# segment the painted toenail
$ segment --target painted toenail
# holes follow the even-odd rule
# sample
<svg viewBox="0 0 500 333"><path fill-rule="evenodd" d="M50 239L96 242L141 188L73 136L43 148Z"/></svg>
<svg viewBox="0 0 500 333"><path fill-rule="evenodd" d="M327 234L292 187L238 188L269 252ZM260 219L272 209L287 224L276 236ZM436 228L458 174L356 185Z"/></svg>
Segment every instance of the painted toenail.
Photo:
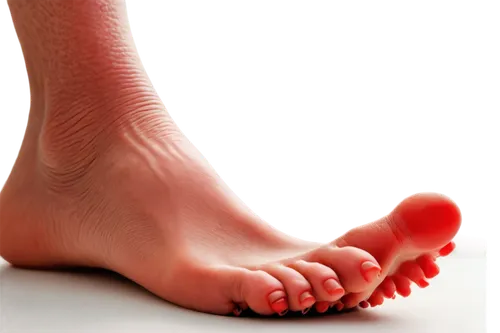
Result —
<svg viewBox="0 0 500 333"><path fill-rule="evenodd" d="M345 293L345 290L343 289L338 281L332 278L330 278L324 282L324 287L327 292L331 295L334 296L334 295L340 297Z"/></svg>
<svg viewBox="0 0 500 333"><path fill-rule="evenodd" d="M365 280L370 283L377 277L378 277L381 271L380 267L374 263L370 261L366 261L361 264L361 272Z"/></svg>
<svg viewBox="0 0 500 333"><path fill-rule="evenodd" d="M286 295L283 291L279 290L271 293L268 297L271 307L276 313L281 313L289 308L286 300Z"/></svg>
<svg viewBox="0 0 500 333"><path fill-rule="evenodd" d="M287 314L288 313L288 309L285 310L279 313L279 316L283 316Z"/></svg>
<svg viewBox="0 0 500 333"><path fill-rule="evenodd" d="M238 306L236 306L233 310L233 314L236 316L240 316L242 312L242 309Z"/></svg>
<svg viewBox="0 0 500 333"><path fill-rule="evenodd" d="M396 299L396 294L395 294L390 298L395 299Z"/></svg>
<svg viewBox="0 0 500 333"><path fill-rule="evenodd" d="M425 288L429 286L429 284L426 280L422 279L418 281L418 286L422 288Z"/></svg>
<svg viewBox="0 0 500 333"><path fill-rule="evenodd" d="M315 304L316 309L318 313L323 313L330 309L332 305L327 302L322 301Z"/></svg>
<svg viewBox="0 0 500 333"><path fill-rule="evenodd" d="M335 308L339 311L340 311L344 308L344 304L342 303L337 303L335 306Z"/></svg>
<svg viewBox="0 0 500 333"><path fill-rule="evenodd" d="M302 314L304 315L308 313L310 311L311 307L309 307L307 308L302 310Z"/></svg>
<svg viewBox="0 0 500 333"><path fill-rule="evenodd" d="M315 302L315 298L308 290L300 295L300 303L308 302L313 301L311 302Z"/></svg>
<svg viewBox="0 0 500 333"><path fill-rule="evenodd" d="M367 301L363 301L359 303L359 306L362 308L367 308L369 307L369 303Z"/></svg>

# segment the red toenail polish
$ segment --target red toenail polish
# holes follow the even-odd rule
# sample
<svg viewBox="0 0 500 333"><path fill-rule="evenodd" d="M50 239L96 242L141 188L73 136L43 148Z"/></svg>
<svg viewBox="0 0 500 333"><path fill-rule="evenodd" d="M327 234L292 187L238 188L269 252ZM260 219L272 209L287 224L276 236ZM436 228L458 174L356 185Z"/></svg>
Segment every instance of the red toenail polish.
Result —
<svg viewBox="0 0 500 333"><path fill-rule="evenodd" d="M396 294L395 294L390 298L395 299L396 299Z"/></svg>
<svg viewBox="0 0 500 333"><path fill-rule="evenodd" d="M344 304L342 303L337 303L335 306L338 311L340 311L344 308Z"/></svg>
<svg viewBox="0 0 500 333"><path fill-rule="evenodd" d="M336 296L340 298L340 297L344 295L345 291L337 280L330 278L324 282L324 287L327 292L332 296Z"/></svg>
<svg viewBox="0 0 500 333"><path fill-rule="evenodd" d="M320 301L315 304L315 308L318 313L323 313L327 311L331 308L331 304L327 303L329 302L322 301Z"/></svg>
<svg viewBox="0 0 500 333"><path fill-rule="evenodd" d="M374 279L378 277L381 271L380 267L374 263L370 261L366 261L361 264L361 272L365 280L369 283L371 283Z"/></svg>
<svg viewBox="0 0 500 333"><path fill-rule="evenodd" d="M308 313L310 311L311 307L309 307L307 308L302 310L302 314L304 315Z"/></svg>
<svg viewBox="0 0 500 333"><path fill-rule="evenodd" d="M429 285L429 284L426 280L422 279L418 281L418 283L419 287L424 288L428 287Z"/></svg>
<svg viewBox="0 0 500 333"><path fill-rule="evenodd" d="M240 307L236 306L233 310L233 314L236 316L240 316L242 312L242 309Z"/></svg>
<svg viewBox="0 0 500 333"><path fill-rule="evenodd" d="M302 293L299 298L300 303L310 303L310 302L314 303L316 301L313 295L308 291Z"/></svg>
<svg viewBox="0 0 500 333"><path fill-rule="evenodd" d="M279 313L279 316L283 316L287 314L288 313L288 309L285 310Z"/></svg>
<svg viewBox="0 0 500 333"><path fill-rule="evenodd" d="M283 298L273 303L271 306L274 311L278 313L281 313L285 311L288 311L288 306L285 298Z"/></svg>
<svg viewBox="0 0 500 333"><path fill-rule="evenodd" d="M268 297L270 304L271 308L277 313L281 313L288 309L288 306L286 298L286 294L282 291L278 290L279 291L272 292Z"/></svg>
<svg viewBox="0 0 500 333"><path fill-rule="evenodd" d="M364 309L369 307L369 303L367 301L363 301L359 303L359 305L361 308L365 308Z"/></svg>

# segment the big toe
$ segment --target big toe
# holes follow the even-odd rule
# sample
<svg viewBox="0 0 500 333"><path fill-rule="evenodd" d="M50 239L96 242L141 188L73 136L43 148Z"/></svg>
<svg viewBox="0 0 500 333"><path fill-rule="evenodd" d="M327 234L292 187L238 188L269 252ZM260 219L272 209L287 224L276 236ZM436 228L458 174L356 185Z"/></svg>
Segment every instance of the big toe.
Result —
<svg viewBox="0 0 500 333"><path fill-rule="evenodd" d="M392 230L405 242L411 242L412 246L422 249L434 249L442 246L450 241L455 236L459 229L461 224L461 214L457 205L451 200L444 195L432 193L421 193L409 197L402 201L389 215L389 223L392 224Z"/></svg>

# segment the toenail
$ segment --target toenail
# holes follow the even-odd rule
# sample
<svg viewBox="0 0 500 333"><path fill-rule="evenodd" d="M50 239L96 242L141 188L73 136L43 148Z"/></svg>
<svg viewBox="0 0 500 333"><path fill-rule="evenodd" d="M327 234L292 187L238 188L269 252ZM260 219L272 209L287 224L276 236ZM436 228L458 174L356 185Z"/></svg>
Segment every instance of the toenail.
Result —
<svg viewBox="0 0 500 333"><path fill-rule="evenodd" d="M396 294L395 294L390 298L392 299L396 299Z"/></svg>
<svg viewBox="0 0 500 333"><path fill-rule="evenodd" d="M242 311L242 309L238 306L237 306L233 309L233 313L236 317L237 316L241 315Z"/></svg>
<svg viewBox="0 0 500 333"><path fill-rule="evenodd" d="M422 279L418 281L418 286L422 288L425 288L429 286L429 284L426 280Z"/></svg>
<svg viewBox="0 0 500 333"><path fill-rule="evenodd" d="M359 303L359 306L362 308L367 308L369 307L369 303L367 301L363 301Z"/></svg>
<svg viewBox="0 0 500 333"><path fill-rule="evenodd" d="M315 298L308 290L300 295L300 303L303 303L307 301L307 302L311 301L315 302Z"/></svg>
<svg viewBox="0 0 500 333"><path fill-rule="evenodd" d="M330 309L332 305L327 302L322 301L315 304L316 309L318 313L323 313Z"/></svg>
<svg viewBox="0 0 500 333"><path fill-rule="evenodd" d="M273 303L272 303L271 307L275 312L280 314L281 316L281 313L288 311L288 305L285 298L282 298Z"/></svg>
<svg viewBox="0 0 500 333"><path fill-rule="evenodd" d="M285 310L279 313L280 316L283 316L287 314L288 313L288 309Z"/></svg>
<svg viewBox="0 0 500 333"><path fill-rule="evenodd" d="M268 298L271 304L272 304L283 299L283 301L286 297L286 296L285 292L281 290L277 290L269 294Z"/></svg>
<svg viewBox="0 0 500 333"><path fill-rule="evenodd" d="M335 295L339 297L341 297L345 292L338 281L333 278L330 278L324 282L324 287L327 292L331 295L333 296Z"/></svg>
<svg viewBox="0 0 500 333"><path fill-rule="evenodd" d="M286 299L286 295L283 291L279 290L271 293L268 297L271 307L275 312L280 313L288 309L288 305Z"/></svg>
<svg viewBox="0 0 500 333"><path fill-rule="evenodd" d="M370 283L377 277L378 277L381 271L380 267L374 263L370 261L366 261L361 264L361 272L365 280Z"/></svg>
<svg viewBox="0 0 500 333"><path fill-rule="evenodd" d="M302 310L302 314L304 315L308 313L310 311L311 307L307 307L309 308L306 308Z"/></svg>

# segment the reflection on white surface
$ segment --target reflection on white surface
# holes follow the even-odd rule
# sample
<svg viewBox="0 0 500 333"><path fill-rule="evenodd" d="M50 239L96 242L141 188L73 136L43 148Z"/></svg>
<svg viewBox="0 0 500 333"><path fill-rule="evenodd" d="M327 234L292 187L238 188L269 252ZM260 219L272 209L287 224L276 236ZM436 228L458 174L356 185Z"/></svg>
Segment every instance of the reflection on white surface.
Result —
<svg viewBox="0 0 500 333"><path fill-rule="evenodd" d="M289 318L266 319L221 317L189 311L170 304L154 296L133 283L107 272L71 272L31 271L12 268L4 262L0 262L0 306L1 318L0 333L41 332L80 332L84 333L111 332L127 333L132 332L256 332L297 332L314 331L319 333L328 332L404 332L411 333L450 332L463 333L468 332L485 333L485 257L483 251L475 251L473 255L463 256L459 254L440 260L441 274L433 280L428 288L421 290L415 289L407 300L400 297L393 301L389 300L381 307L346 314L309 318Z"/></svg>

